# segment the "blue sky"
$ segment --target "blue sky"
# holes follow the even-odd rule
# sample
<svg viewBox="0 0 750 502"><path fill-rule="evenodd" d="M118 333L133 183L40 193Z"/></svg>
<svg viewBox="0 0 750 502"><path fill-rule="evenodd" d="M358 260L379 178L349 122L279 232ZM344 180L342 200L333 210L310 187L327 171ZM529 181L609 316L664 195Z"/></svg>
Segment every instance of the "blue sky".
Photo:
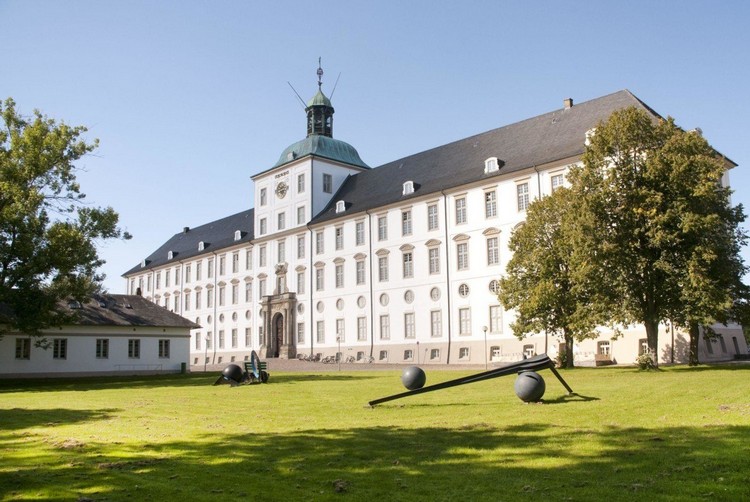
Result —
<svg viewBox="0 0 750 502"><path fill-rule="evenodd" d="M284 148L305 136L304 111L286 82L290 82L306 101L315 93L318 56L323 58L324 90L329 97L336 78L334 136L355 146L365 162L372 166L562 107L564 97L580 102L627 88L662 115L672 115L684 129L700 127L713 146L739 164L730 174L735 202L750 206L748 167L750 163L750 34L750 1L513 2L362 1L69 1L0 0L0 99L13 96L20 111L29 114L35 107L50 117L89 128L89 138L100 138L100 148L78 165L86 169L78 178L91 203L115 207L133 240L106 243L99 249L107 261L105 286L116 293L126 290L121 274L139 262L175 233L254 206L250 176L272 166Z"/></svg>

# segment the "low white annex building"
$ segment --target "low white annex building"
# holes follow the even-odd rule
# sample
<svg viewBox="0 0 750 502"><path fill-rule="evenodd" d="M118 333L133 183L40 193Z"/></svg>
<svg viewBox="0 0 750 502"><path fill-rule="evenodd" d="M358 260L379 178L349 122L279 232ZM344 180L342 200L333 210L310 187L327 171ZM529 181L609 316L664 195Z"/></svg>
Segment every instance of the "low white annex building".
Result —
<svg viewBox="0 0 750 502"><path fill-rule="evenodd" d="M505 312L496 297L497 283L510 257L507 245L513 229L523 221L530 202L564 184L567 169L580 160L588 133L615 110L632 106L657 114L627 90L575 105L568 98L561 109L371 168L365 164L354 147L333 137L333 105L320 89L307 105L307 137L283 150L276 164L252 176L256 207L176 234L125 274L129 294L138 294L201 325L191 331L191 365L220 364L247 359L252 349L265 358L338 353L362 361L409 363L477 363L511 361L546 351L554 358L559 341L541 334L519 341L510 330L514 312ZM640 327L613 341L606 332L600 339L585 342L576 347L576 364L594 364L596 359L631 364L644 347L645 331ZM727 359L747 350L739 325L722 328L723 338L701 344L701 361ZM687 335L662 327L660 362L686 361Z"/></svg>
<svg viewBox="0 0 750 502"><path fill-rule="evenodd" d="M44 331L40 338L12 332L0 337L0 378L173 373L187 370L190 353L190 331L200 326L139 296L123 295L97 295L86 303L70 302L67 307L79 317L76 323ZM39 346L42 341L45 347Z"/></svg>

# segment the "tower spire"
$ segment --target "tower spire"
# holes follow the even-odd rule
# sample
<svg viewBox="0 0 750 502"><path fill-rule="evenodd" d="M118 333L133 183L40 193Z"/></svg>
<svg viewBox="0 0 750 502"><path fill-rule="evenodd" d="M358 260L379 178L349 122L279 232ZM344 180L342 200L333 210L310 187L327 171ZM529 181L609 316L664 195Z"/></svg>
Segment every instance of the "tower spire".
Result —
<svg viewBox="0 0 750 502"><path fill-rule="evenodd" d="M321 64L321 57L319 57L319 66L316 73L317 73L318 79L318 84L319 90L321 90L322 84L322 77L324 73Z"/></svg>
<svg viewBox="0 0 750 502"><path fill-rule="evenodd" d="M333 117L334 109L329 99L322 93L322 77L324 73L322 67L321 59L319 56L319 65L316 73L318 78L318 90L315 96L308 102L306 107L307 121L307 136L318 135L332 137L333 121Z"/></svg>

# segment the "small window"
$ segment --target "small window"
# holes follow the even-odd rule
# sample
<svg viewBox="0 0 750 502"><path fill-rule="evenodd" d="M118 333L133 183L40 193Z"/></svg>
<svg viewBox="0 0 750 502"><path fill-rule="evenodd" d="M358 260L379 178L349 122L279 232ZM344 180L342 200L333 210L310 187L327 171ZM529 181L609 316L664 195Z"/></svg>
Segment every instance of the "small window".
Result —
<svg viewBox="0 0 750 502"><path fill-rule="evenodd" d="M242 237L241 232L240 230L236 230L234 234L234 239L235 241L239 241L241 238Z"/></svg>
<svg viewBox="0 0 750 502"><path fill-rule="evenodd" d="M326 193L332 193L332 175L328 174L323 174L323 191Z"/></svg>
<svg viewBox="0 0 750 502"><path fill-rule="evenodd" d="M496 157L491 157L485 160L485 166L484 171L485 173L489 173L498 171L499 167L498 158Z"/></svg>
<svg viewBox="0 0 750 502"><path fill-rule="evenodd" d="M346 210L346 206L345 201L341 200L339 200L338 202L337 200L335 211L337 213L341 213L345 211Z"/></svg>
<svg viewBox="0 0 750 502"><path fill-rule="evenodd" d="M205 248L205 243L204 241L200 241L198 244L198 249L199 251L203 251Z"/></svg>
<svg viewBox="0 0 750 502"><path fill-rule="evenodd" d="M158 358L170 358L170 340L166 339L160 339L158 345Z"/></svg>
<svg viewBox="0 0 750 502"><path fill-rule="evenodd" d="M414 193L414 185L413 181L407 181L403 183L402 191L402 195L406 195Z"/></svg>
<svg viewBox="0 0 750 502"><path fill-rule="evenodd" d="M528 344L523 346L523 352L524 358L530 358L534 356L535 354L535 349L533 344Z"/></svg>
<svg viewBox="0 0 750 502"><path fill-rule="evenodd" d="M30 348L31 344L29 338L17 338L15 345L15 359L28 360L30 359Z"/></svg>
<svg viewBox="0 0 750 502"><path fill-rule="evenodd" d="M597 344L597 353L600 355L610 355L611 353L611 346L609 341L599 341Z"/></svg>
<svg viewBox="0 0 750 502"><path fill-rule="evenodd" d="M465 359L463 360L469 359L469 348L467 347L461 347L459 350L459 359Z"/></svg>
<svg viewBox="0 0 750 502"><path fill-rule="evenodd" d="M174 257L174 252L170 250L169 252L168 250L168 260L172 260Z"/></svg>
<svg viewBox="0 0 750 502"><path fill-rule="evenodd" d="M67 339L63 338L57 338L53 340L53 359L67 359Z"/></svg>
<svg viewBox="0 0 750 502"><path fill-rule="evenodd" d="M489 284L488 288L490 292L494 294L498 294L499 290L499 283L498 281L493 279L489 283Z"/></svg>
<svg viewBox="0 0 750 502"><path fill-rule="evenodd" d="M470 290L469 286L465 283L463 283L459 286L458 290L460 298L466 298L469 294Z"/></svg>
<svg viewBox="0 0 750 502"><path fill-rule="evenodd" d="M440 350L436 348L434 348L430 350L430 360L439 360L440 358Z"/></svg>
<svg viewBox="0 0 750 502"><path fill-rule="evenodd" d="M383 361L388 359L388 351L384 350L381 350L379 353L379 360Z"/></svg>
<svg viewBox="0 0 750 502"><path fill-rule="evenodd" d="M413 360L413 350L411 349L406 349L405 351L404 349L403 359L407 361L412 360Z"/></svg>
<svg viewBox="0 0 750 502"><path fill-rule="evenodd" d="M433 287L430 292L430 296L433 301L437 301L440 299L441 295L440 289L436 287Z"/></svg>

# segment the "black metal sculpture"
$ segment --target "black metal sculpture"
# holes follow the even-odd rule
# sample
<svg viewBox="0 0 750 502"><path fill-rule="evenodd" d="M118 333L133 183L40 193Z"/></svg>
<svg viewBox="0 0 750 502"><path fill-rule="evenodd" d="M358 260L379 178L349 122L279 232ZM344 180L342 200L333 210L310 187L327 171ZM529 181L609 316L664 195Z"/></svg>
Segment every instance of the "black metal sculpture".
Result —
<svg viewBox="0 0 750 502"><path fill-rule="evenodd" d="M218 377L214 385L223 383L227 383L234 387L238 385L247 383L251 384L256 383L267 383L270 375L267 371L267 362L261 362L256 352L253 350L249 361L244 361L244 371L237 364L230 364L222 371L222 375Z"/></svg>
<svg viewBox="0 0 750 502"><path fill-rule="evenodd" d="M541 354L527 359L498 368L444 382L373 400L367 403L372 407L385 402L427 392L438 390L465 384L472 383L526 371L535 371L549 368L565 388L569 394L573 394L573 390L569 386L555 368L555 363L545 354Z"/></svg>

